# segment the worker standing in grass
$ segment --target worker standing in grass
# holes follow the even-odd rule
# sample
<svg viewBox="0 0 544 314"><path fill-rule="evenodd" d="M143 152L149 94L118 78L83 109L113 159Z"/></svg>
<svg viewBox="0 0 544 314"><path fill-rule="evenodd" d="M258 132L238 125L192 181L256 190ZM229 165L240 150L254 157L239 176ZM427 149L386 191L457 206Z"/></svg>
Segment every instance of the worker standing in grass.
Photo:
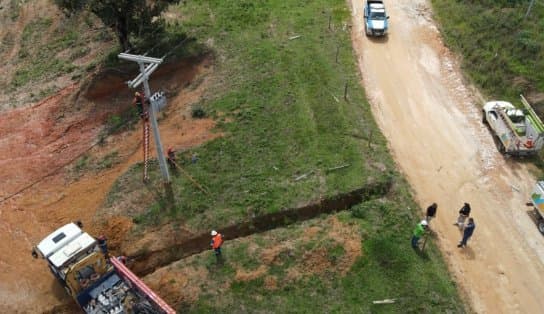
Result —
<svg viewBox="0 0 544 314"><path fill-rule="evenodd" d="M176 159L175 150L171 147L169 147L167 151L167 161L169 165L171 170L175 171L176 169Z"/></svg>
<svg viewBox="0 0 544 314"><path fill-rule="evenodd" d="M419 240L424 234L427 228L428 224L429 223L425 220L422 220L416 227L413 232L413 236L411 242L413 248L416 249L418 248Z"/></svg>
<svg viewBox="0 0 544 314"><path fill-rule="evenodd" d="M223 235L212 229L211 233L212 239L210 243L210 245L214 251L218 263L223 261L222 260L222 256L221 247L223 243Z"/></svg>
<svg viewBox="0 0 544 314"><path fill-rule="evenodd" d="M436 216L437 208L437 204L435 203L433 203L427 208L426 213L426 220L429 224L431 220L432 219Z"/></svg>
<svg viewBox="0 0 544 314"><path fill-rule="evenodd" d="M467 243L467 242L471 237L472 236L476 226L475 225L474 220L473 218L469 218L468 222L463 231L463 237L457 247L466 247Z"/></svg>

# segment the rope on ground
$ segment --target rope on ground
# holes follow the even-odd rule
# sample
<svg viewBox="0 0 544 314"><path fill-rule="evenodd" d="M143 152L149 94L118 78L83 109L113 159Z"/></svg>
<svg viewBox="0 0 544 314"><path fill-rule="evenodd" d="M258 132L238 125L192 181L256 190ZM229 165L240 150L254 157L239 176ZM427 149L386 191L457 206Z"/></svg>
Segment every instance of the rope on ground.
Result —
<svg viewBox="0 0 544 314"><path fill-rule="evenodd" d="M208 189L202 186L191 176L182 168L174 161L170 159L170 163L171 161L175 166L178 169L196 186L203 192L207 195L209 195L209 193Z"/></svg>

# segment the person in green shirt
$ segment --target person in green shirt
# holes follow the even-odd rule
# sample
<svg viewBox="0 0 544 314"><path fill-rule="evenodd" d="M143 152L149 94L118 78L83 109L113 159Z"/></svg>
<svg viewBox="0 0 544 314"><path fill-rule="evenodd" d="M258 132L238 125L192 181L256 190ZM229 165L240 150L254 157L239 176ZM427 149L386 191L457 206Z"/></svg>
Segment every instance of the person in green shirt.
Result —
<svg viewBox="0 0 544 314"><path fill-rule="evenodd" d="M418 244L419 240L423 235L425 232L427 228L428 224L426 220L422 220L416 227L413 232L413 236L411 242L412 246L414 249L418 248Z"/></svg>

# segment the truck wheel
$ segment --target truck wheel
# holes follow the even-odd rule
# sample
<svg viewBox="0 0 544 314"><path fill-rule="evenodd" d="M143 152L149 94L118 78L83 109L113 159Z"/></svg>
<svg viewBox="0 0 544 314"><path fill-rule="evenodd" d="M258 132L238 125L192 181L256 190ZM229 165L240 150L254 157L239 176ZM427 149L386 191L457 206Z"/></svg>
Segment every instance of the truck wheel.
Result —
<svg viewBox="0 0 544 314"><path fill-rule="evenodd" d="M504 145L499 139L499 152L504 155L505 153L506 155L506 150Z"/></svg>
<svg viewBox="0 0 544 314"><path fill-rule="evenodd" d="M504 155L506 152L506 150L504 144L503 144L498 136L493 137L495 138L499 152Z"/></svg>
<svg viewBox="0 0 544 314"><path fill-rule="evenodd" d="M538 228L540 232L540 233L544 235L544 219L540 219L538 223Z"/></svg>
<svg viewBox="0 0 544 314"><path fill-rule="evenodd" d="M482 110L482 122L484 125L488 125L487 118L486 120L486 115L485 111Z"/></svg>

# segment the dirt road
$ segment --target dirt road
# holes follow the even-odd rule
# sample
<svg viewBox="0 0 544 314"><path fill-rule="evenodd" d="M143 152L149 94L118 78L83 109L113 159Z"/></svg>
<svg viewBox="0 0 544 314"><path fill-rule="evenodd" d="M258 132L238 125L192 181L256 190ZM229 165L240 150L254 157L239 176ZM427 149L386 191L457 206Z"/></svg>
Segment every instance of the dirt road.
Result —
<svg viewBox="0 0 544 314"><path fill-rule="evenodd" d="M363 84L371 101L374 116L389 142L390 148L400 168L404 172L416 193L416 198L421 207L425 208L432 202L439 203L438 216L431 226L438 234L439 244L456 279L472 307L477 313L538 313L544 308L544 300L540 297L544 289L544 239L538 232L534 222L528 212L531 208L525 206L534 180L529 171L530 165L512 160L505 159L497 152L489 132L481 123L480 106L481 101L462 81L458 64L442 42L434 21L429 2L420 0L392 0L387 2L391 27L389 37L382 39L369 39L364 36L363 1L352 1L353 27L353 40L363 78ZM471 202L477 227L472 240L467 248L459 250L456 246L461 237L459 230L452 224L463 202Z"/></svg>

